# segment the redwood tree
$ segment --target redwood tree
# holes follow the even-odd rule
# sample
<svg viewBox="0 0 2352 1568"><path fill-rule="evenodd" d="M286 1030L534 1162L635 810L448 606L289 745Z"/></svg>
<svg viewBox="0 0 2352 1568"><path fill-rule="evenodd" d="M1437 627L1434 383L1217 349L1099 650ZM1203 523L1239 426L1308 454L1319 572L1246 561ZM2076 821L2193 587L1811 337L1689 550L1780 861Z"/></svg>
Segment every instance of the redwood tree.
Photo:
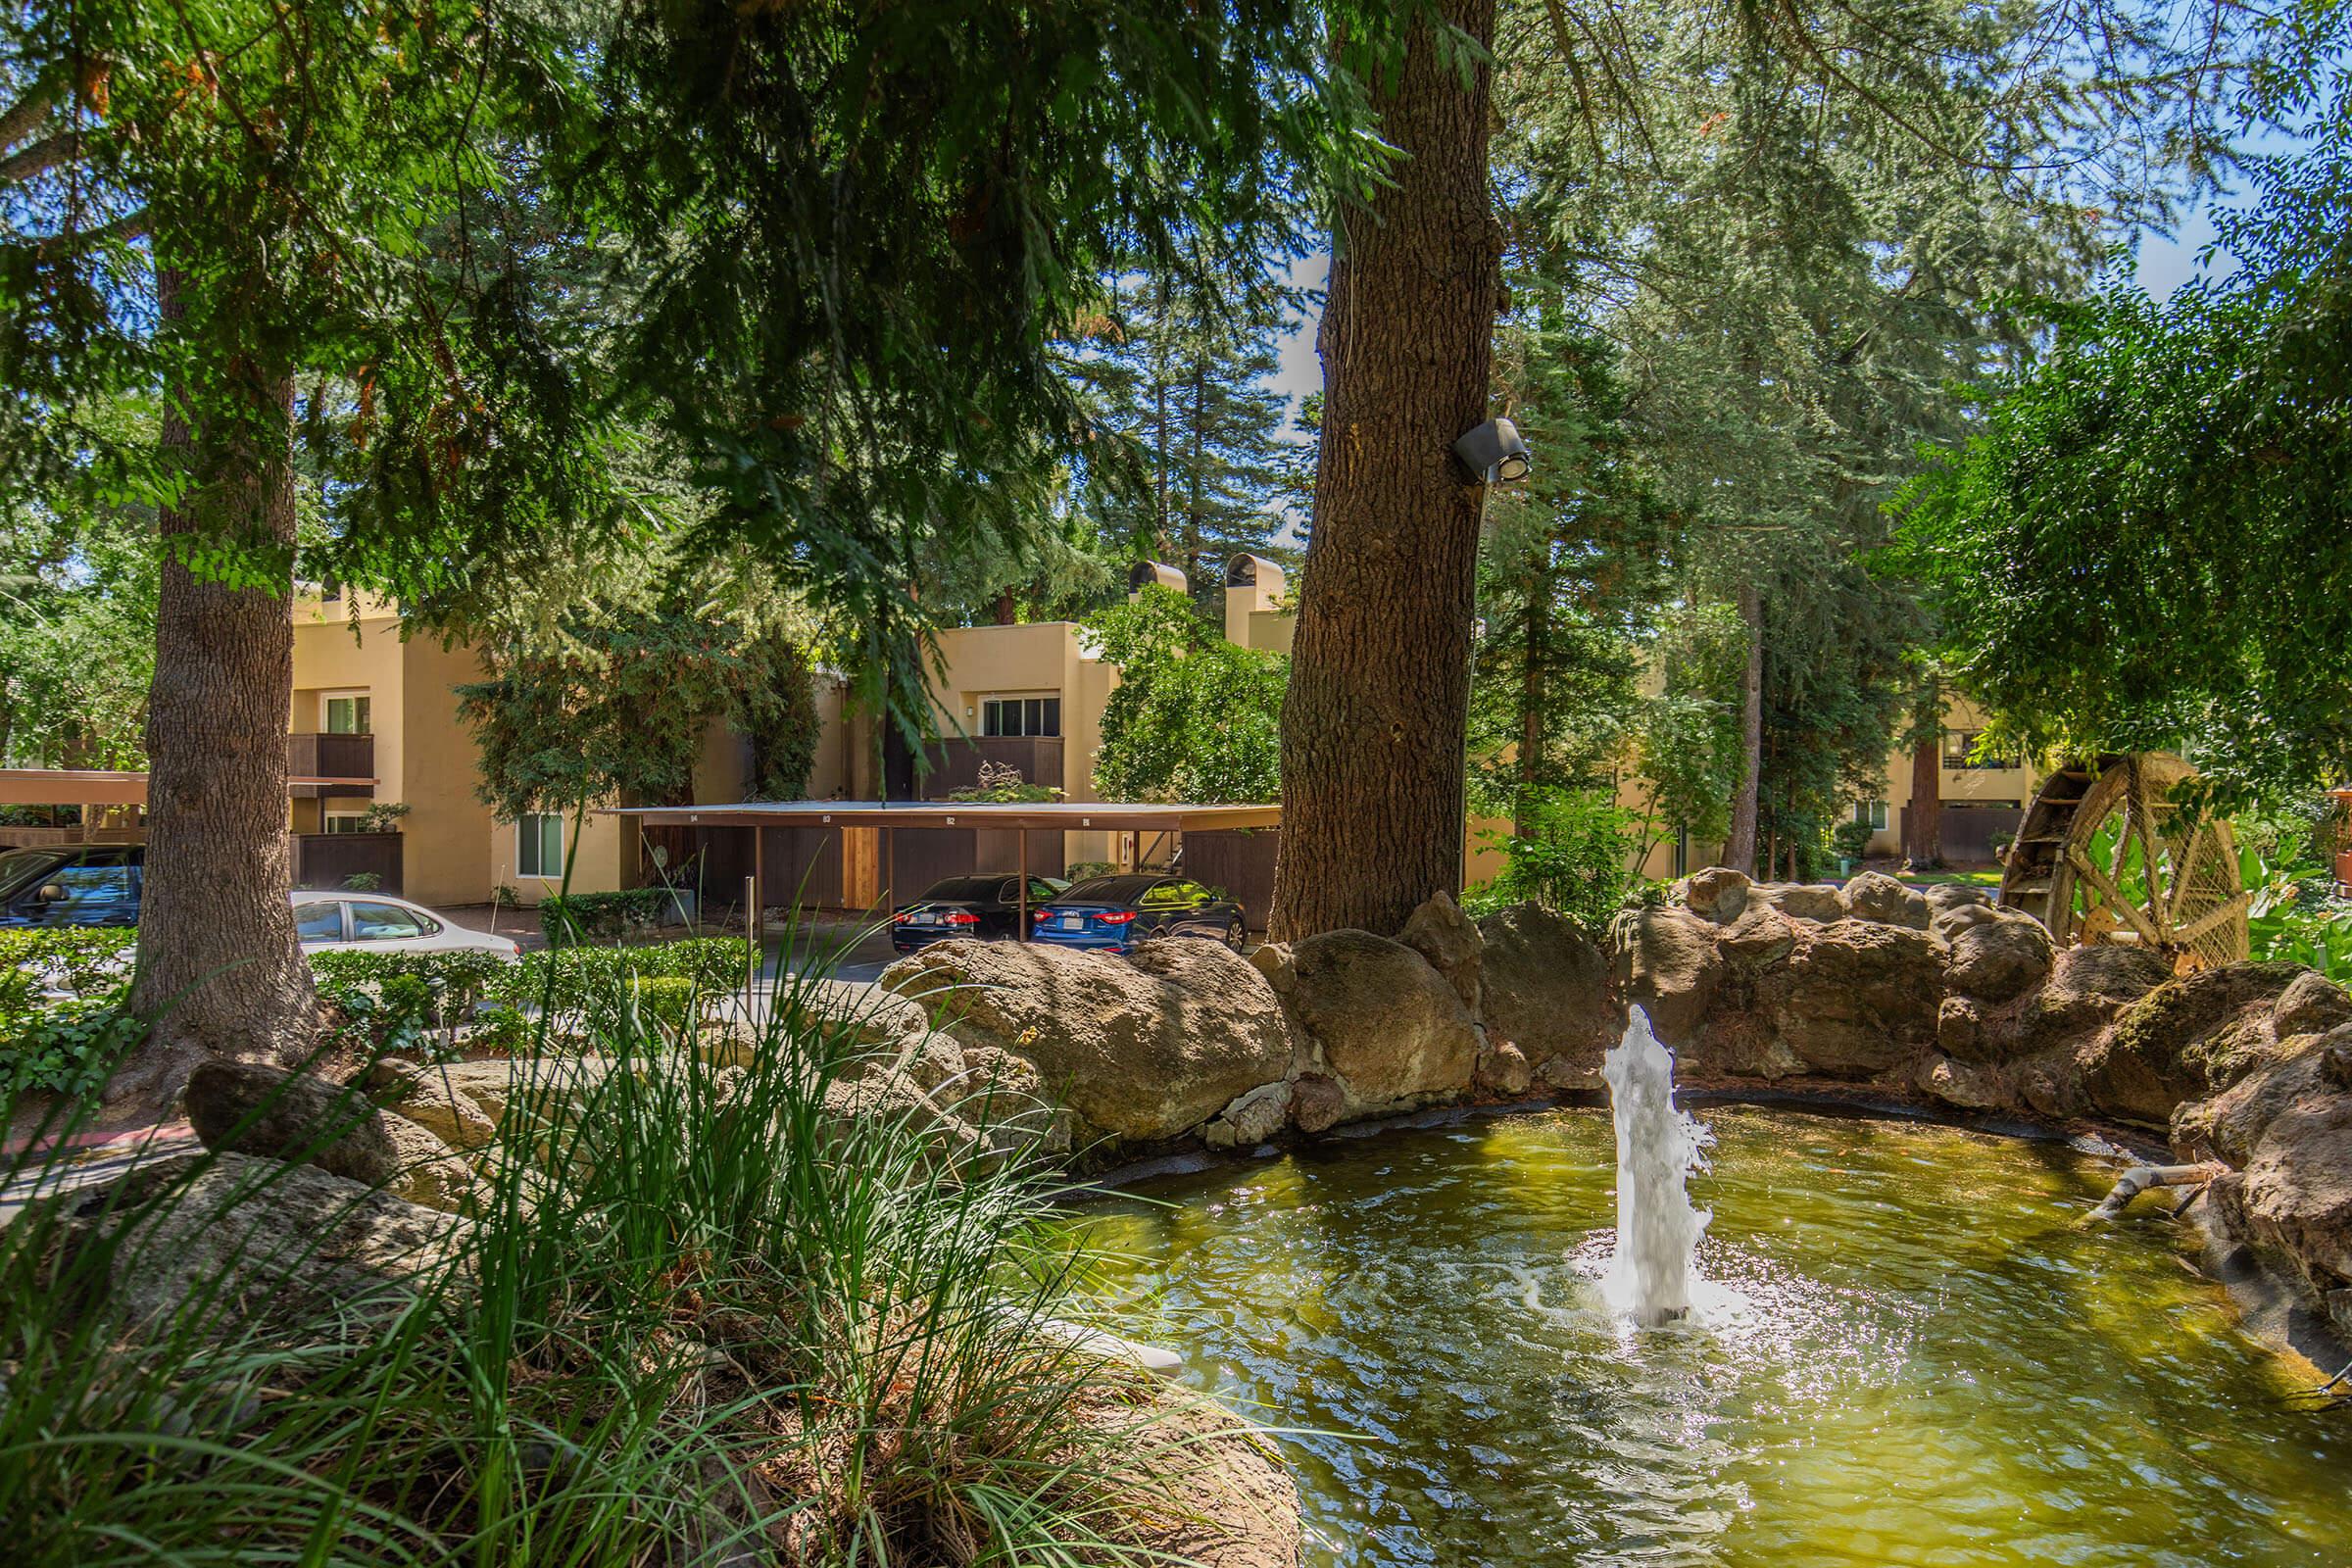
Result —
<svg viewBox="0 0 2352 1568"><path fill-rule="evenodd" d="M1348 926L1394 933L1430 895L1461 889L1466 733L1478 538L1485 485L1452 457L1452 442L1486 418L1499 285L1500 230L1490 208L1488 152L1494 0L1444 0L1414 12L1399 48L1369 71L1369 100L1385 138L1401 155L1389 185L1341 219L1319 342L1326 379L1311 531L1283 723L1283 838L1270 926L1277 941Z"/></svg>

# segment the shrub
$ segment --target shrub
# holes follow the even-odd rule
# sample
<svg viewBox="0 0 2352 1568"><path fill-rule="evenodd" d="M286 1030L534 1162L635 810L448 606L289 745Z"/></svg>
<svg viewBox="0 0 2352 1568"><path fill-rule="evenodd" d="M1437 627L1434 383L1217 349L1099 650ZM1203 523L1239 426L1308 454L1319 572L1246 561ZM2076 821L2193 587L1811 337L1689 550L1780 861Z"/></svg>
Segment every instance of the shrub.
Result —
<svg viewBox="0 0 2352 1568"><path fill-rule="evenodd" d="M1111 861L1088 860L1070 863L1064 867L1063 878L1073 883L1097 877L1114 874L1117 868Z"/></svg>
<svg viewBox="0 0 2352 1568"><path fill-rule="evenodd" d="M832 1062L858 1050L851 1024L819 1022L789 982L767 1038L744 1070L723 1074L629 1021L594 1041L617 1062L560 1115L528 1102L502 1119L509 1136L481 1152L477 1214L391 1297L361 1304L293 1261L329 1212L300 1235L255 1232L255 1250L159 1258L176 1238L208 1233L225 1197L321 1178L300 1166L205 1154L28 1209L0 1231L0 1323L7 1325L7 1396L0 1403L11 1561L27 1568L157 1560L207 1568L265 1562L710 1564L782 1554L802 1563L1061 1563L1157 1560L1129 1534L1167 1504L1138 1473L1154 1396L1149 1377L1054 1344L1048 1321L1092 1316L1074 1294L1084 1263L1048 1236L1051 1197L1018 1150L1001 1163L955 1160L916 1111L843 1119L827 1110ZM0 1186L16 1189L55 1179L46 1155L0 1156ZM293 1289L256 1289L253 1272L279 1246ZM116 1282L127 1279L172 1308L151 1318Z"/></svg>
<svg viewBox="0 0 2352 1568"><path fill-rule="evenodd" d="M1868 822L1849 818L1839 822L1833 830L1831 836L1833 848L1838 857L1847 860L1858 861L1865 858L1873 830Z"/></svg>
<svg viewBox="0 0 2352 1568"><path fill-rule="evenodd" d="M701 990L691 978L667 975L639 977L630 982L631 1000L640 1019L676 1033L685 1029L701 999Z"/></svg>
<svg viewBox="0 0 2352 1568"><path fill-rule="evenodd" d="M665 887L656 886L612 892L549 896L537 906L542 928L551 945L568 945L594 938L613 939L656 927L674 907L674 895Z"/></svg>
<svg viewBox="0 0 2352 1568"><path fill-rule="evenodd" d="M524 955L520 963L503 966L488 995L494 1000L515 1005L532 1005L550 1013L582 1015L596 1028L612 1027L625 988L640 979L675 978L690 981L706 994L731 993L743 989L749 969L748 944L737 938L700 938L671 943L611 948L567 947Z"/></svg>
<svg viewBox="0 0 2352 1568"><path fill-rule="evenodd" d="M1544 791L1533 804L1529 833L1524 836L1489 831L1481 836L1503 851L1508 862L1504 872L1464 898L1475 913L1521 901L1539 902L1594 933L1604 929L1619 910L1640 895L1645 880L1627 868L1637 845L1629 814L1599 793L1556 789Z"/></svg>
<svg viewBox="0 0 2352 1568"><path fill-rule="evenodd" d="M0 931L0 1093L41 1092L79 1097L95 1092L127 1050L144 1036L144 1028L120 1009L128 986L135 931L125 928L56 928Z"/></svg>

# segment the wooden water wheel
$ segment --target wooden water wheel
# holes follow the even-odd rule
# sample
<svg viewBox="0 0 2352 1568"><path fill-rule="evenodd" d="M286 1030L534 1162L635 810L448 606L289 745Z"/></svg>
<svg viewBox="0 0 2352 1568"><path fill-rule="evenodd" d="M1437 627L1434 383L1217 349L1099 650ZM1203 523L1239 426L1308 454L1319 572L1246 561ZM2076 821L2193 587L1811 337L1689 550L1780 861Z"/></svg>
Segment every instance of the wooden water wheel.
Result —
<svg viewBox="0 0 2352 1568"><path fill-rule="evenodd" d="M2182 759L2168 753L2114 755L2060 769L2046 780L2026 815L2005 861L1999 902L2040 917L2061 947L2104 943L2142 945L2161 954L2181 973L2244 959L2249 954L2247 915L2250 897L2243 889L2233 839L2226 820L2183 809L2173 795L2194 772Z"/></svg>

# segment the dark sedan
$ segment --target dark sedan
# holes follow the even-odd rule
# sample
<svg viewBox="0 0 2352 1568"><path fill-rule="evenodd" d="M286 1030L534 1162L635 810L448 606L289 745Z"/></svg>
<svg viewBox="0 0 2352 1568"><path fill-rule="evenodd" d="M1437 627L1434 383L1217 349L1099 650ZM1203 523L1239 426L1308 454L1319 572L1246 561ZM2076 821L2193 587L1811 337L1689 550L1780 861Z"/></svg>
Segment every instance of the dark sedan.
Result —
<svg viewBox="0 0 2352 1568"><path fill-rule="evenodd" d="M1020 878L1007 873L983 873L947 878L932 886L920 899L894 911L891 935L894 950L905 954L942 940L1016 938L1020 921ZM1027 905L1033 909L1058 897L1069 884L1057 878L1030 876Z"/></svg>
<svg viewBox="0 0 2352 1568"><path fill-rule="evenodd" d="M19 850L0 853L0 927L130 926L137 924L143 877L143 846L99 845Z"/></svg>
<svg viewBox="0 0 2352 1568"><path fill-rule="evenodd" d="M1173 936L1190 936L1221 941L1238 953L1246 945L1246 922L1242 906L1216 891L1179 876L1154 874L1126 874L1095 878L1071 887L1035 915L1032 937L1035 941L1067 947L1126 952L1144 941Z"/></svg>

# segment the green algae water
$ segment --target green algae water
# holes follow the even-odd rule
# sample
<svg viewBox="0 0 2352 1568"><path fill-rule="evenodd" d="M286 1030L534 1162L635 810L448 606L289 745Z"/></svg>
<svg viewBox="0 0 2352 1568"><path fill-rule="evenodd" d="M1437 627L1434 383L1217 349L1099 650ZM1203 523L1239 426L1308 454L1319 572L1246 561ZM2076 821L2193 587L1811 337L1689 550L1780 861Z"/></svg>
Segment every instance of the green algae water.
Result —
<svg viewBox="0 0 2352 1568"><path fill-rule="evenodd" d="M1697 1322L1639 1331L1607 1310L1597 1287L1611 1250L1615 1150L1605 1111L1468 1118L1152 1182L1075 1212L1073 1229L1109 1255L1099 1276L1123 1324L1185 1354L1188 1380L1274 1429L1299 1481L1315 1565L1624 1565L1628 1568L1943 1568L2352 1565L2352 1412L2315 1412L2292 1401L2299 1374L2239 1332L2225 1295L2189 1271L2156 1199L2117 1227L2079 1227L2114 1171L2065 1149L1940 1127L1744 1106L1702 1109L1717 1144L1690 1195L1714 1214L1698 1253L1703 1304Z"/></svg>

